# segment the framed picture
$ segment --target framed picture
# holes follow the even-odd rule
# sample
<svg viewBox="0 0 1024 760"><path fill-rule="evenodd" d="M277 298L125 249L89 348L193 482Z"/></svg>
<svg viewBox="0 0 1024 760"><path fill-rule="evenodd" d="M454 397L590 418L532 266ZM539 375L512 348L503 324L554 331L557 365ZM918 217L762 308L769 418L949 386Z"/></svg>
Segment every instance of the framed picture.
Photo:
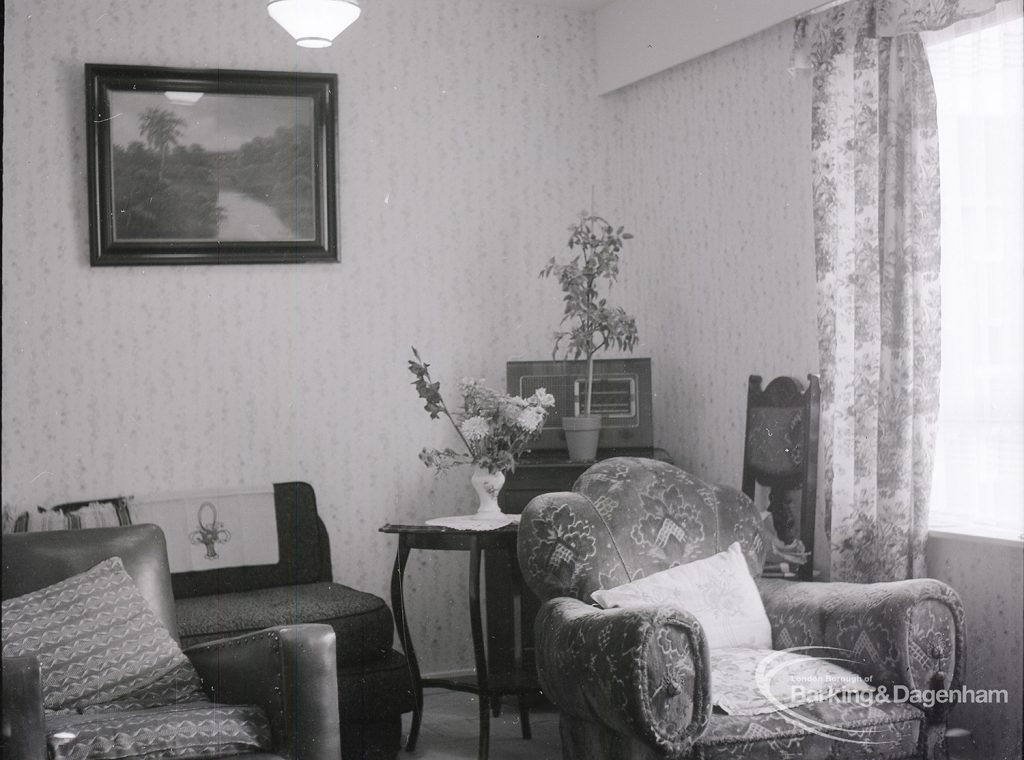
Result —
<svg viewBox="0 0 1024 760"><path fill-rule="evenodd" d="M330 74L204 70L86 64L90 229L90 259L92 266L182 264L286 263L338 260L335 188L336 75Z"/></svg>

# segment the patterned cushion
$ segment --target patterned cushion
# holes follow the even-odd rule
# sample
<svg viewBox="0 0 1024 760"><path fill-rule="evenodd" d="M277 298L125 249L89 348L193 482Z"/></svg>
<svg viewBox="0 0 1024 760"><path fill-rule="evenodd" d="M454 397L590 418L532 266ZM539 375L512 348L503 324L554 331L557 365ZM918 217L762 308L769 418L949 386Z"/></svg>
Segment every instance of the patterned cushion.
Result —
<svg viewBox="0 0 1024 760"><path fill-rule="evenodd" d="M922 712L904 704L863 705L830 701L793 709L788 715L778 712L757 716L733 716L714 714L694 746L675 751L656 749L636 736L615 731L602 724L586 718L562 714L562 733L564 756L576 758L611 758L615 760L783 760L895 760L920 759L926 732ZM945 757L943 752L928 757Z"/></svg>
<svg viewBox="0 0 1024 760"><path fill-rule="evenodd" d="M325 623L334 627L337 637L338 665L354 664L382 658L390 651L393 639L393 623L391 613L383 600L374 595L334 583L322 582L192 598L178 599L175 604L179 633L185 646L259 630L272 626L305 623Z"/></svg>
<svg viewBox="0 0 1024 760"><path fill-rule="evenodd" d="M855 701L830 700L806 705L789 710L754 716L713 715L706 730L696 743L700 757L704 760L780 760L784 758L799 758L803 760L825 760L863 758L873 760L900 760L919 756L918 751L924 713L909 705L893 703L859 704Z"/></svg>
<svg viewBox="0 0 1024 760"><path fill-rule="evenodd" d="M151 610L118 557L113 557L84 572L29 594L2 602L3 656L33 655L39 658L45 707L50 710L75 709L117 700L133 695L145 704L162 704L194 700L202 695L198 676L176 643Z"/></svg>
<svg viewBox="0 0 1024 760"><path fill-rule="evenodd" d="M743 647L771 649L772 631L757 588L749 573L740 544L735 541L727 550L707 558L665 570L608 590L594 591L591 597L603 607L676 606L689 612L700 621L710 648Z"/></svg>
<svg viewBox="0 0 1024 760"><path fill-rule="evenodd" d="M792 652L766 649L736 648L711 652L711 676L713 704L731 715L759 715L814 702L824 701L840 694L870 694L873 690L860 676L821 657Z"/></svg>
<svg viewBox="0 0 1024 760"><path fill-rule="evenodd" d="M60 731L75 734L68 757L72 760L121 760L127 758L144 758L150 760L192 758L227 755L269 749L271 735L269 723L263 710L256 707L197 702L189 704L135 711L110 711L88 714L52 714L47 717L46 728L49 737Z"/></svg>

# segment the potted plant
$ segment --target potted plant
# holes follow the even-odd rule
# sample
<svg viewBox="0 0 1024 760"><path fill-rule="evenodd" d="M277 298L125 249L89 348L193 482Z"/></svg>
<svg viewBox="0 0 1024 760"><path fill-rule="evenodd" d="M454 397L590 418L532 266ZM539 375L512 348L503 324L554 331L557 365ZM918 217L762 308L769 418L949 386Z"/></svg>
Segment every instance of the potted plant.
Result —
<svg viewBox="0 0 1024 760"><path fill-rule="evenodd" d="M571 461L592 461L596 456L602 417L592 414L593 366L595 353L614 347L630 353L637 345L638 335L635 319L621 308L610 306L606 297L619 274L619 253L625 241L634 237L621 227L616 228L603 218L584 211L575 224L570 227L569 250L575 253L568 263L560 264L553 256L541 273L541 277L556 277L563 291L564 310L561 322L567 328L555 333L554 358L562 351L565 358L585 359L587 375L585 401L577 417L563 417L562 421Z"/></svg>

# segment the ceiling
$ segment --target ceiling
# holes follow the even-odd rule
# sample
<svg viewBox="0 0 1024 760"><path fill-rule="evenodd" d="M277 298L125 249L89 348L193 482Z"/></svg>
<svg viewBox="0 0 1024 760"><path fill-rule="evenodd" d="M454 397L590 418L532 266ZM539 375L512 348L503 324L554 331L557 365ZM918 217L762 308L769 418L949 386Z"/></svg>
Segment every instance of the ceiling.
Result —
<svg viewBox="0 0 1024 760"><path fill-rule="evenodd" d="M606 5L610 4L613 0L517 0L520 2L551 7L564 8L585 11L594 11Z"/></svg>

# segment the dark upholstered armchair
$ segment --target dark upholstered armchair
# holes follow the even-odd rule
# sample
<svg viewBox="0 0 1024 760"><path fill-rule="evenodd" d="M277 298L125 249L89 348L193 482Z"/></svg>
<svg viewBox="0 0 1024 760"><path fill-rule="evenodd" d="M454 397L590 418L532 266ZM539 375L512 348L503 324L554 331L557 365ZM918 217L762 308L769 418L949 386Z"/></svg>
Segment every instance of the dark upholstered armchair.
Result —
<svg viewBox="0 0 1024 760"><path fill-rule="evenodd" d="M593 591L609 589L717 554L738 541L771 624L771 650L813 646L844 654L846 667L874 687L919 689L960 688L964 661L964 625L961 601L950 587L929 579L873 584L818 583L759 578L766 548L761 516L749 498L734 489L704 483L670 464L635 458L614 458L595 464L575 483L574 492L537 496L523 512L517 549L524 578L543 603L535 624L538 671L544 691L560 710L564 758L588 759L716 758L927 758L944 756L945 705L834 698L754 715L728 714L713 705L712 662L722 651L710 649L701 623L686 609L668 606L601 609L591 605Z"/></svg>
<svg viewBox="0 0 1024 760"><path fill-rule="evenodd" d="M121 588L104 576L97 588L114 589L112 615L123 614L126 605L137 604L138 618L153 614L159 634L145 633L165 649L172 650L180 662L169 676L133 691L128 686L139 683L139 673L130 671L101 698L45 711L37 657L8 657L8 642L15 642L23 631L35 635L22 607L19 620L5 608L5 655L3 661L3 728L4 756L24 760L42 760L47 757L47 740L54 746L54 729L96 737L96 732L113 728L113 739L95 738L91 749L76 752L75 741L57 751L72 759L105 748L118 757L132 757L125 745L175 733L171 743L145 749L146 757L231 756L240 760L338 760L340 754L338 698L335 664L335 632L325 624L282 626L228 639L203 643L185 650L185 660L178 649L174 602L163 534L153 525L7 535L3 536L2 596L6 605L78 575L109 564L121 575ZM71 621L94 605L75 601L49 606L53 616ZM232 732L222 750L196 749L196 738L210 731ZM84 670L83 681L104 677L102 669L80 659L73 666ZM64 692L79 696L86 692L73 685ZM83 586L62 592L71 595Z"/></svg>

